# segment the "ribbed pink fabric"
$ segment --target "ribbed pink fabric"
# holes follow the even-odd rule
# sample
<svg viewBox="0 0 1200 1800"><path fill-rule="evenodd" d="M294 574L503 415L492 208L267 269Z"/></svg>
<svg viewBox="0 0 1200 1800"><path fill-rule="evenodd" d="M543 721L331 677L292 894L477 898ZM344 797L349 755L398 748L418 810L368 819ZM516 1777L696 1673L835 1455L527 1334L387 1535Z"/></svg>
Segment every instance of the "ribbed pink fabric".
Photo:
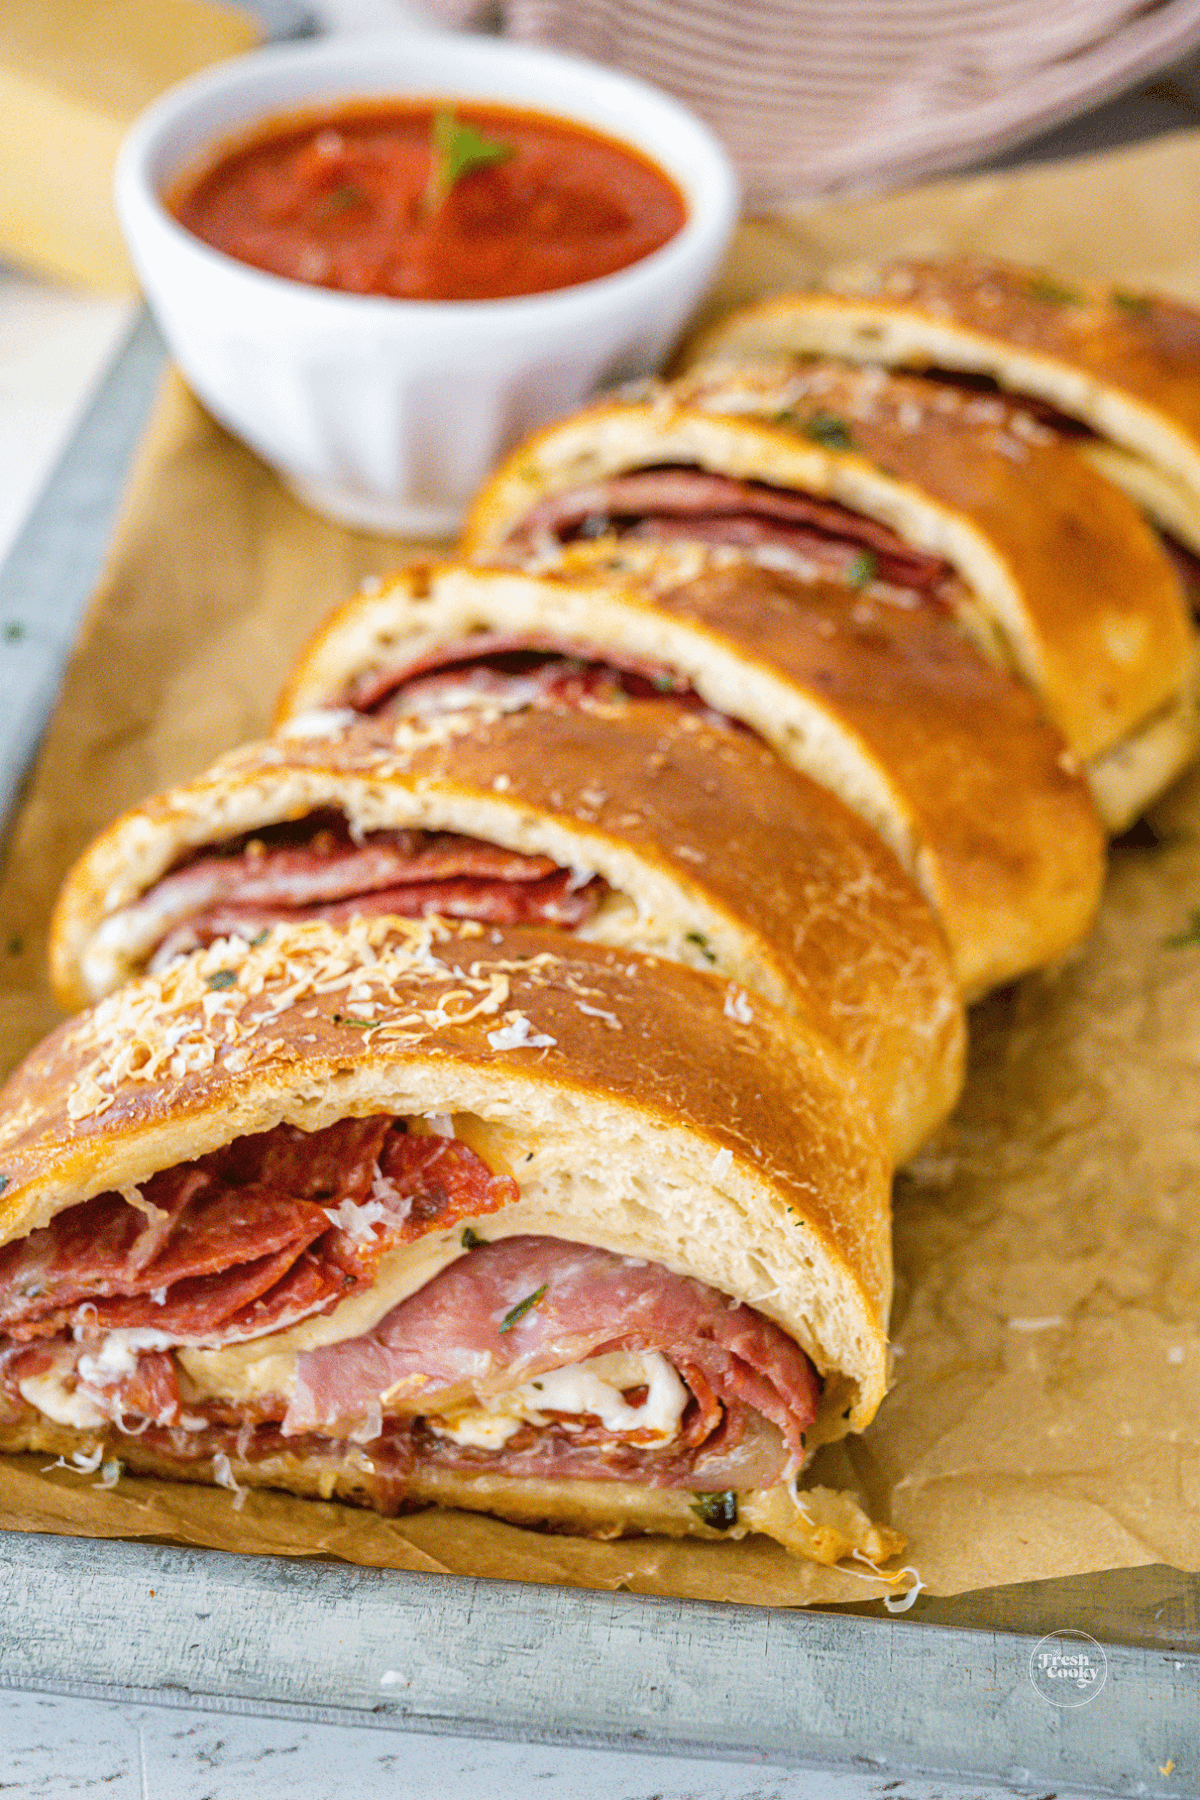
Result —
<svg viewBox="0 0 1200 1800"><path fill-rule="evenodd" d="M751 205L771 205L828 192L896 185L988 155L1063 120L1172 61L1200 42L1200 0L830 0L544 0L501 0L504 34L554 45L640 75L670 90L710 122L735 155ZM469 24L496 11L477 0L432 0L432 9L448 23Z"/></svg>

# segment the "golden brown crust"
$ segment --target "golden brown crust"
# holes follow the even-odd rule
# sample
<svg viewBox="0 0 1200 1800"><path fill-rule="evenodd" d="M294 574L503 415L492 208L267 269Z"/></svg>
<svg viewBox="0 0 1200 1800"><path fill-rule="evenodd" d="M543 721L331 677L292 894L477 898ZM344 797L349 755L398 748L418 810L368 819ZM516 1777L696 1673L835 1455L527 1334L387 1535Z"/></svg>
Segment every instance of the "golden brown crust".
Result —
<svg viewBox="0 0 1200 1800"><path fill-rule="evenodd" d="M53 1034L26 1059L0 1094L0 1241L22 1236L91 1194L134 1187L152 1174L284 1121L314 1131L348 1115L467 1112L522 1128L561 1166L565 1201L554 1231L692 1274L777 1319L827 1376L818 1433L862 1428L884 1391L885 1318L890 1294L887 1167L865 1098L849 1065L818 1036L766 1006L729 1018L725 983L675 964L572 940L553 930L493 931L377 920L340 930L315 922L274 930L256 948L228 940L129 986Z"/></svg>
<svg viewBox="0 0 1200 1800"><path fill-rule="evenodd" d="M778 1540L793 1554L830 1566L849 1556L881 1563L904 1550L904 1539L890 1528L872 1523L850 1495L823 1487L804 1488L800 1508L786 1485L739 1495L738 1524L726 1531L708 1525L690 1490L640 1487L623 1481L549 1481L433 1467L418 1471L405 1482L404 1511L435 1505L492 1513L524 1527L605 1539L646 1533L720 1541L741 1538L755 1530ZM386 1511L396 1507L395 1483L376 1473L368 1451L349 1446L336 1456L292 1451L253 1461L231 1454L224 1486L277 1488L312 1498L341 1500ZM12 1425L0 1425L0 1453L38 1452L66 1458L81 1454L87 1468L98 1452L122 1471L206 1484L217 1480L212 1460L184 1458L115 1431L80 1432L31 1413ZM231 1491L230 1504L241 1504Z"/></svg>
<svg viewBox="0 0 1200 1800"><path fill-rule="evenodd" d="M831 290L776 297L735 313L708 332L694 351L696 360L814 350L905 366L959 369L988 374L1010 390L1043 399L1168 472L1190 494L1194 518L1200 511L1200 314L1176 300L1067 281L1034 269L988 259L964 257L945 261L899 259Z"/></svg>
<svg viewBox="0 0 1200 1800"><path fill-rule="evenodd" d="M115 822L75 865L59 897L51 934L51 965L64 1005L83 1005L142 968L106 962L107 985L87 981L97 929L190 851L324 807L341 808L357 831L409 826L464 833L600 874L639 903L636 923L620 914L609 928L621 942L709 967L799 1014L859 1067L897 1156L908 1156L951 1107L960 1086L964 1028L947 947L924 899L876 835L828 793L787 767L759 740L662 701L463 718L454 734L376 720L316 738L291 737L238 750L195 781L160 795Z"/></svg>
<svg viewBox="0 0 1200 1800"><path fill-rule="evenodd" d="M1067 767L1061 742L1018 682L988 661L937 607L904 608L864 591L849 604L845 588L797 581L729 554L650 552L645 546L611 546L569 551L556 574L528 575L445 566L414 581L405 574L383 593L359 598L328 622L295 671L283 705L301 710L339 699L350 677L414 644L460 636L473 626L518 630L553 624L574 640L652 657L684 672L709 704L745 720L787 760L833 791L885 836L933 900L950 941L961 986L972 996L1059 955L1087 930L1098 899L1104 864L1103 834L1084 783Z"/></svg>
<svg viewBox="0 0 1200 1800"><path fill-rule="evenodd" d="M612 474L666 462L691 461L707 469L830 497L897 530L904 540L944 558L964 580L1008 662L1028 682L1076 755L1085 759L1110 748L1177 693L1186 676L1192 633L1179 579L1152 530L1129 499L1082 461L1068 444L1011 411L1002 400L840 364L704 369L645 401L595 408L543 431L513 454L481 492L467 521L463 551L476 557L494 555L537 499Z"/></svg>

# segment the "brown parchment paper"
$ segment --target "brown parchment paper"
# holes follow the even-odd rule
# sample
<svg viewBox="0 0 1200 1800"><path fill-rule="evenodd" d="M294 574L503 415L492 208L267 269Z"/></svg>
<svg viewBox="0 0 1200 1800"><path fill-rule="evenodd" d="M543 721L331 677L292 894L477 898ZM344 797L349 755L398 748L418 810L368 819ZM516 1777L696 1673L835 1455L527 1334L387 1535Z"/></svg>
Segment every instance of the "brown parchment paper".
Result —
<svg viewBox="0 0 1200 1800"><path fill-rule="evenodd" d="M1200 1569L1200 929L1200 774L1187 777L1139 832L1115 848L1103 916L1091 941L1067 965L994 998L974 1014L971 1082L955 1120L896 1187L895 1385L866 1436L822 1453L812 1479L856 1491L870 1511L908 1536L907 1559L933 1594L1159 1562ZM143 444L106 574L70 665L40 760L10 836L0 889L0 1059L6 1069L56 1018L41 972L47 910L67 863L118 810L263 728L280 678L311 627L365 576L395 566L413 547L342 530L305 513L251 455L233 443L169 377ZM479 1517L433 1511L398 1521L276 1494L250 1494L240 1511L226 1491L124 1477L111 1492L39 1458L0 1458L0 1525L18 1529L164 1539L237 1550L336 1555L352 1562L774 1604L862 1600L882 1590L874 1580L794 1562L773 1544L594 1543L539 1535ZM1188 134L1096 160L948 185L743 226L713 306L797 282L826 266L894 251L976 248L1042 261L1072 275L1143 279L1200 299L1200 136Z"/></svg>

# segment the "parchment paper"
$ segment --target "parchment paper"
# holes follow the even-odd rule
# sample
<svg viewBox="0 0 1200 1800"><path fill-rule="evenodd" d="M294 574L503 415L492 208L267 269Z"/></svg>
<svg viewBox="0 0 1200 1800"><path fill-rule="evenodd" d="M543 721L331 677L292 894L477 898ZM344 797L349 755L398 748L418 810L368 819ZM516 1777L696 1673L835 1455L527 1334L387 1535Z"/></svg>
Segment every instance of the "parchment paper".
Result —
<svg viewBox="0 0 1200 1800"><path fill-rule="evenodd" d="M1144 827L1115 849L1103 915L1093 939L1066 965L994 998L974 1013L972 1080L955 1120L896 1187L895 1386L866 1436L823 1453L812 1479L856 1491L870 1511L908 1536L908 1559L933 1594L1158 1562L1200 1569L1200 930L1200 774L1186 778ZM145 440L111 559L75 655L28 795L11 834L0 892L0 1058L7 1068L56 1017L40 973L47 911L67 863L115 812L262 728L288 662L315 622L365 575L390 568L413 548L341 530L304 512L252 456L229 440L170 377ZM604 1544L538 1535L482 1518L434 1511L399 1521L273 1494L251 1495L239 1512L226 1491L125 1478L109 1493L91 1477L0 1458L0 1525L18 1529L161 1538L231 1549L333 1555L364 1563L776 1604L867 1599L878 1584L796 1562L763 1540L713 1546L641 1540ZM1189 134L1099 160L955 184L743 227L716 303L792 284L827 265L899 249L983 248L1047 263L1069 274L1140 278L1200 298L1200 137Z"/></svg>

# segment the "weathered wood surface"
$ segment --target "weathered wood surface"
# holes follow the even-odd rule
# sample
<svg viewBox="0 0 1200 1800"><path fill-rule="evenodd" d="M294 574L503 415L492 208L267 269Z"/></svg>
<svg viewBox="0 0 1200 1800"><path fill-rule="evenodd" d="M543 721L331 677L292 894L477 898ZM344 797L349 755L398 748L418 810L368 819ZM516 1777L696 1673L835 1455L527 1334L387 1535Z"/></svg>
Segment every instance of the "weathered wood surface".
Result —
<svg viewBox="0 0 1200 1800"><path fill-rule="evenodd" d="M137 1698L429 1732L536 1739L912 1775L952 1774L1048 1791L1068 1786L1102 1793L1194 1796L1200 1788L1200 1657L1108 1645L1108 1680L1094 1702L1078 1708L1050 1706L1028 1678L1034 1638L826 1613L725 1607L180 1550L168 1547L11 1535L0 1541L0 1585L6 1597L0 1685L109 1698Z"/></svg>

